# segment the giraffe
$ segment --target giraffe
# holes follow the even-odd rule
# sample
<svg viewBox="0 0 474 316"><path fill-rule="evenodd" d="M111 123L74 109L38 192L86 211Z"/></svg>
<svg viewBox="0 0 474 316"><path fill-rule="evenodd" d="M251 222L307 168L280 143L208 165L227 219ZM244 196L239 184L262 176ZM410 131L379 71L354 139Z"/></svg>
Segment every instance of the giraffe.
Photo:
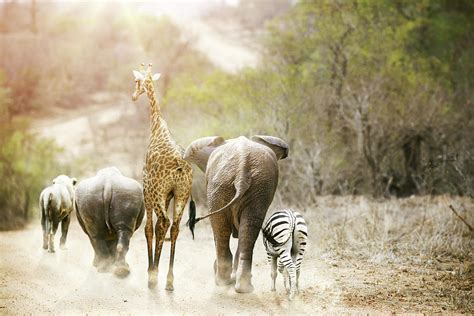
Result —
<svg viewBox="0 0 474 316"><path fill-rule="evenodd" d="M151 132L143 170L143 184L146 215L145 235L147 240L148 260L148 285L150 289L155 287L157 283L159 261L163 244L167 230L171 226L170 230L171 248L166 290L174 291L173 282L174 278L173 269L176 241L179 233L179 226L185 206L191 195L192 179L192 168L190 164L182 159L184 151L172 138L166 122L162 116L161 110L155 94L153 82L159 79L160 74L151 74L151 62L148 66L148 70L144 71L144 64L142 63L139 71L133 71L135 78L135 90L131 100L136 101L140 95L146 92L151 112L150 119ZM174 197L174 209L171 224L167 213L169 202ZM190 209L190 216L196 210L191 196ZM153 230L153 210L158 218ZM153 257L153 235L155 231L156 236L155 247Z"/></svg>

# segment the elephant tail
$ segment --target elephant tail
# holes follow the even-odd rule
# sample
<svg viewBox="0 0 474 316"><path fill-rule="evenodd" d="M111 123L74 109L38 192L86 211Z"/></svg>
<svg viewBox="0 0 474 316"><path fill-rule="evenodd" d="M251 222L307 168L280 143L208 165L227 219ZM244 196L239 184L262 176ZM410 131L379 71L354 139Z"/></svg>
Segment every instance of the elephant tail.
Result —
<svg viewBox="0 0 474 316"><path fill-rule="evenodd" d="M112 186L110 182L111 181L106 180L105 183L103 193L104 216L106 225L109 232L111 232L111 228L109 218L109 212L111 204L112 198Z"/></svg>
<svg viewBox="0 0 474 316"><path fill-rule="evenodd" d="M194 228L197 221L196 220L196 206L192 196L191 194L191 198L189 206L189 218L186 224L190 228L192 235L194 241Z"/></svg>
<svg viewBox="0 0 474 316"><path fill-rule="evenodd" d="M249 179L247 168L242 168L234 182L234 186L236 190L236 192L232 200L223 207L215 211L203 216L198 218L194 218L194 220L189 219L188 223L190 228L192 227L193 232L195 224L201 220L214 215L222 212L226 210L242 197L245 192L249 189L250 185L250 177Z"/></svg>

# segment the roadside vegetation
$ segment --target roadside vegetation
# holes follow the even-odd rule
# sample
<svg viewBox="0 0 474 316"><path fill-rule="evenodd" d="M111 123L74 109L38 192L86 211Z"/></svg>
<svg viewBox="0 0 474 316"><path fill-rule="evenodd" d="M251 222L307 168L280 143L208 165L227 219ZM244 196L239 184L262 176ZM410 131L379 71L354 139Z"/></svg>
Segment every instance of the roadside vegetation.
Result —
<svg viewBox="0 0 474 316"><path fill-rule="evenodd" d="M0 230L20 228L36 216L38 193L57 173L70 173L79 179L105 165L116 164L119 157L135 171L128 175L139 180L149 133L149 114L146 100L132 105L133 77L131 71L143 63L153 62L154 71L163 74L157 84L158 97L173 137L184 147L196 138L213 135L231 138L240 135L268 134L284 138L290 145L290 156L280 163L280 183L272 207L292 207L301 210L308 220L318 252L310 254L310 260L322 260L335 267L370 265L381 283L388 282L382 274L388 266L396 281L369 297L345 297L346 303L358 307L365 302L403 303L410 296L413 304L402 310L473 312L472 283L474 276L473 237L474 209L474 2L467 0L450 1L446 0L350 0L275 1L243 0L236 6L219 5L205 17L224 37L239 41L242 36L260 56L258 66L229 73L219 69L198 49L195 35L182 31L173 21L130 6L102 3L97 5L44 3L33 1L3 1L0 7L0 26ZM89 122L94 138L91 151L63 159L68 150L33 133L32 124L38 119L88 111L91 105L133 107L134 111L122 113L116 121L103 123L98 119ZM206 212L204 175L195 169L192 193L200 213ZM424 309L427 299L441 302L445 308ZM96 101L102 93L106 102Z"/></svg>
<svg viewBox="0 0 474 316"><path fill-rule="evenodd" d="M0 13L3 17L0 24L0 171L2 181L0 188L0 230L23 227L30 218L37 218L37 202L40 191L59 173L73 173L79 178L86 171L103 163L102 152L107 152L114 145L105 130L118 131L115 136L127 143L117 149L140 160L148 137L148 112L146 106L141 106L138 115L123 118L130 123L131 131L123 128L124 122L117 126L101 126L93 132L96 139L94 150L72 158L68 148L60 148L51 140L42 139L31 131L32 123L41 118L56 117L75 111L88 108L96 102L94 94L106 91L109 102L123 102L124 95L130 94L133 87L132 69L136 69L142 62L153 62L155 70L163 73L159 83L160 99L174 83L174 77L200 75L213 68L204 55L193 48L194 37L183 33L172 21L165 17L157 18L145 12L130 12L119 6L113 10L106 4L67 4L6 1L0 4ZM136 143L145 144L138 150L131 148L130 144Z"/></svg>

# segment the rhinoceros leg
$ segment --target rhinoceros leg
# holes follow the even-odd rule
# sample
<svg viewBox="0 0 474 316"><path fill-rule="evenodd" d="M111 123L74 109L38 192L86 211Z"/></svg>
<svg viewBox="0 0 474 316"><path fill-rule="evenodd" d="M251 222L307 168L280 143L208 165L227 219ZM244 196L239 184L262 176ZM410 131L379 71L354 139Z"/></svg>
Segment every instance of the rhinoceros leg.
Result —
<svg viewBox="0 0 474 316"><path fill-rule="evenodd" d="M48 252L53 253L55 252L54 245L54 237L58 228L59 224L59 222L53 221L52 224L52 231L49 232L48 240L49 242L48 248Z"/></svg>
<svg viewBox="0 0 474 316"><path fill-rule="evenodd" d="M60 245L60 249L66 249L65 246L67 236L70 222L71 215L68 215L62 220L61 225L61 234Z"/></svg>
<svg viewBox="0 0 474 316"><path fill-rule="evenodd" d="M129 248L130 239L132 235L131 231L125 229L118 231L118 240L115 253L115 265L114 274L119 277L124 277L128 275L130 271L129 266L125 260L127 252L128 252Z"/></svg>
<svg viewBox="0 0 474 316"><path fill-rule="evenodd" d="M109 255L113 260L115 257L116 249L117 245L117 241L116 239L114 240L108 240L106 241L108 250L109 250Z"/></svg>
<svg viewBox="0 0 474 316"><path fill-rule="evenodd" d="M41 217L41 222L43 234L43 249L48 249L48 242L49 238L48 237L48 233L46 227L46 217L44 213L45 212L42 212Z"/></svg>
<svg viewBox="0 0 474 316"><path fill-rule="evenodd" d="M112 263L112 261L110 257L110 253L105 240L96 238L91 238L91 242L95 252L94 265L97 265L98 271L99 272L101 273L110 271L110 267Z"/></svg>

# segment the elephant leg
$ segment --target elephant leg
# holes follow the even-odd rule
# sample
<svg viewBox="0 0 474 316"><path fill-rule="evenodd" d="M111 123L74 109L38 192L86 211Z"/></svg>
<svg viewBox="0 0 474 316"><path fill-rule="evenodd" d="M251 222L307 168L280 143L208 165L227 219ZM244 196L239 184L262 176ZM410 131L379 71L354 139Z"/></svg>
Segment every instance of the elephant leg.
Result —
<svg viewBox="0 0 474 316"><path fill-rule="evenodd" d="M132 232L128 230L121 230L117 232L118 236L118 240L115 244L114 250L115 258L115 263L114 274L119 277L126 277L130 272L129 266L126 261L125 258L129 248L130 239L132 235Z"/></svg>
<svg viewBox="0 0 474 316"><path fill-rule="evenodd" d="M54 237L58 228L60 222L52 221L53 222L49 224L52 225L52 230L49 234L49 239L48 252L53 253L55 252L54 245Z"/></svg>
<svg viewBox="0 0 474 316"><path fill-rule="evenodd" d="M259 208L252 210L245 208L242 212L240 220L239 233L239 243L240 255L239 262L236 274L236 278L235 291L239 293L248 293L253 291L253 286L251 283L251 273L253 253L253 249L257 238L263 223L265 212L256 212Z"/></svg>
<svg viewBox="0 0 474 316"><path fill-rule="evenodd" d="M271 256L271 278L272 280L271 291L276 291L276 286L277 268L277 257L275 256Z"/></svg>
<svg viewBox="0 0 474 316"><path fill-rule="evenodd" d="M61 230L60 249L64 250L65 248L66 250L65 245L66 241L69 227L70 223L71 216L70 214L64 218L61 223Z"/></svg>
<svg viewBox="0 0 474 316"><path fill-rule="evenodd" d="M231 278L231 280L235 282L237 270L238 265L240 256L240 250L238 246L236 252L236 254L235 252L233 263Z"/></svg>
<svg viewBox="0 0 474 316"><path fill-rule="evenodd" d="M215 279L216 285L221 286L228 285L233 282L231 278L232 266L232 255L229 244L232 231L232 223L229 214L218 214L211 217L211 223L213 231L216 250L216 260L214 268L215 272Z"/></svg>
<svg viewBox="0 0 474 316"><path fill-rule="evenodd" d="M44 212L42 212L41 217L41 223L43 235L43 249L48 249L48 233L46 227L46 220L47 220L45 215Z"/></svg>
<svg viewBox="0 0 474 316"><path fill-rule="evenodd" d="M173 214L173 223L170 230L171 246L170 255L169 268L167 277L167 281L166 290L170 291L174 291L173 281L174 283L174 276L173 271L175 252L176 243L179 233L179 227L183 213L186 204L186 200L177 200L175 196L175 204Z"/></svg>

